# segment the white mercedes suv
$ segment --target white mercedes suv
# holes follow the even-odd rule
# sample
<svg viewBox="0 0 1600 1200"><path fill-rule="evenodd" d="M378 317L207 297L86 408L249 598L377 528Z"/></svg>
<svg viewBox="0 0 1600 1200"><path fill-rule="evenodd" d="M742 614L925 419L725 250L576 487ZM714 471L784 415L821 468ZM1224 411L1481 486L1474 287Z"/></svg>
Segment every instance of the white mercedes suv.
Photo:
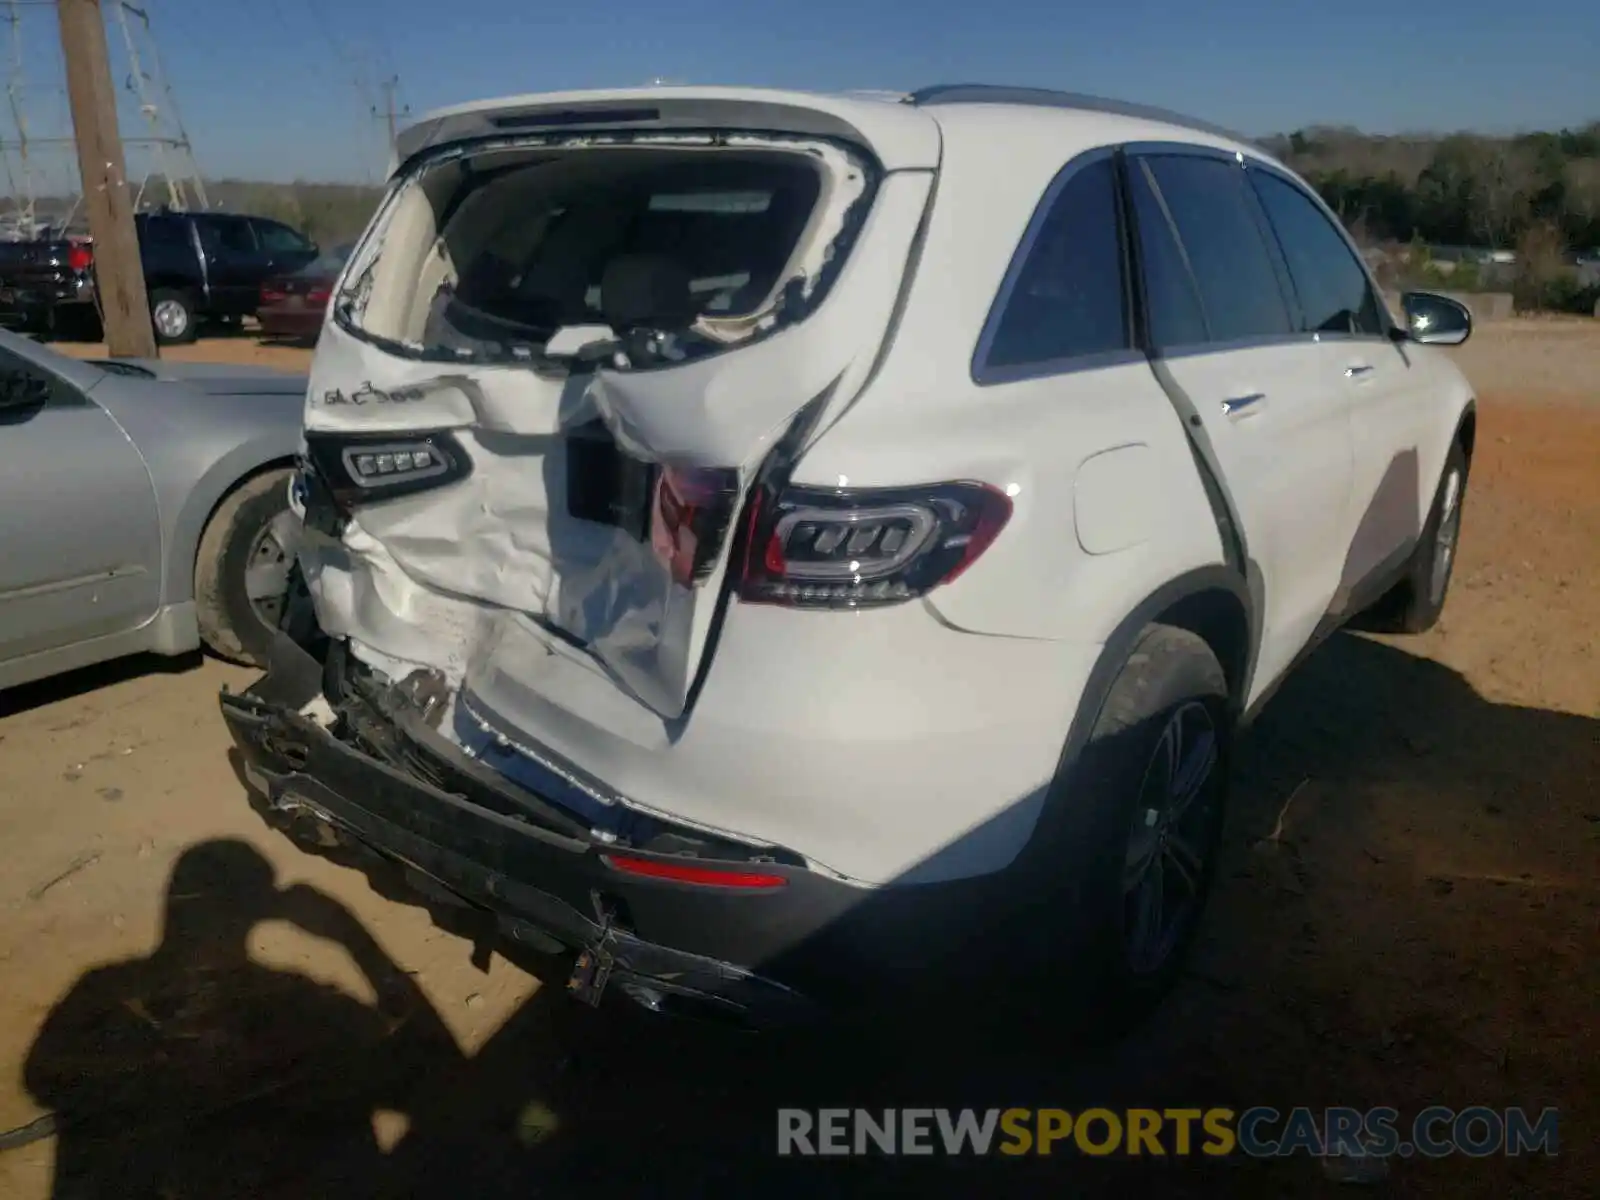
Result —
<svg viewBox="0 0 1600 1200"><path fill-rule="evenodd" d="M312 370L296 503L305 516L304 585L265 680L222 704L253 781L276 811L405 863L420 886L488 912L513 939L578 952L569 986L594 1003L609 986L645 1004L761 1020L862 993L863 981L1019 938L1116 1005L1158 995L1176 971L1214 869L1232 736L1303 654L1357 613L1397 630L1425 630L1438 616L1448 584L1476 426L1472 391L1441 349L1469 335L1468 311L1442 296L1408 294L1397 324L1340 224L1297 176L1245 141L1167 112L1053 92L959 85L892 97L682 87L526 96L438 111L403 134L388 194L337 286Z"/></svg>

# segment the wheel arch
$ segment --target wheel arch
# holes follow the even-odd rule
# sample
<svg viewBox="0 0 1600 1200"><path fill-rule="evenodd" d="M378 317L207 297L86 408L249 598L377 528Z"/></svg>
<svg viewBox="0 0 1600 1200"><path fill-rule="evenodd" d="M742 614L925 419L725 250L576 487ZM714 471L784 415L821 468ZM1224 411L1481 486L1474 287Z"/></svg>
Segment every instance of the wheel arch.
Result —
<svg viewBox="0 0 1600 1200"><path fill-rule="evenodd" d="M270 446L248 441L214 463L190 491L175 520L171 542L172 550L167 567L167 593L174 601L194 600L195 567L204 531L221 505L245 483L271 470L294 468L294 456L272 452L279 449L275 441Z"/></svg>
<svg viewBox="0 0 1600 1200"><path fill-rule="evenodd" d="M1222 665L1235 715L1241 711L1248 688L1258 639L1258 623L1250 592L1241 573L1221 564L1189 571L1156 589L1130 610L1105 641L1081 695L1064 751L1063 762L1070 761L1088 740L1115 681L1129 657L1142 631L1151 624L1168 624L1191 631L1207 643Z"/></svg>

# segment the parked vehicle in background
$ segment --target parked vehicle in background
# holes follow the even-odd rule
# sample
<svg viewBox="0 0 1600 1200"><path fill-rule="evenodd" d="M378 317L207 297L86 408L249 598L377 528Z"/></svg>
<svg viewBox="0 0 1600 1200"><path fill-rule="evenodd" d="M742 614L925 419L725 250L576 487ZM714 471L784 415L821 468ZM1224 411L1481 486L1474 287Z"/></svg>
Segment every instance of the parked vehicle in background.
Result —
<svg viewBox="0 0 1600 1200"><path fill-rule="evenodd" d="M1445 604L1474 438L1474 393L1442 349L1469 336L1468 310L1447 298L1412 292L1397 324L1345 231L1305 181L1246 141L1174 114L1057 92L971 87L934 88L892 101L746 89L672 88L517 97L433 113L400 137L398 177L345 272L319 343L306 399L304 605L296 594L265 679L221 703L252 778L274 810L388 855L488 910L520 941L578 951L571 990L746 1020L850 1001L916 967L981 961L991 988L1019 965L1047 964L1062 985L1116 1013L1138 1012L1177 978L1217 861L1233 734L1317 642L1357 615L1392 630L1427 630Z"/></svg>
<svg viewBox="0 0 1600 1200"><path fill-rule="evenodd" d="M143 650L174 656L204 645L228 659L262 663L282 611L299 526L289 498L290 469L299 445L305 377L254 367L130 360L84 361L64 357L26 338L0 330L0 688Z"/></svg>
<svg viewBox="0 0 1600 1200"><path fill-rule="evenodd" d="M156 339L161 345L193 342L205 320L234 321L255 313L262 281L269 276L296 270L318 257L317 245L280 221L231 213L160 211L136 214L135 223ZM0 322L47 334L84 331L86 336L98 337L99 317L95 292L93 243L88 238L44 238L29 241L0 243Z"/></svg>
<svg viewBox="0 0 1600 1200"><path fill-rule="evenodd" d="M262 284L256 316L262 335L273 338L315 340L324 321L331 291L353 247L350 242L320 256L299 270L271 277Z"/></svg>

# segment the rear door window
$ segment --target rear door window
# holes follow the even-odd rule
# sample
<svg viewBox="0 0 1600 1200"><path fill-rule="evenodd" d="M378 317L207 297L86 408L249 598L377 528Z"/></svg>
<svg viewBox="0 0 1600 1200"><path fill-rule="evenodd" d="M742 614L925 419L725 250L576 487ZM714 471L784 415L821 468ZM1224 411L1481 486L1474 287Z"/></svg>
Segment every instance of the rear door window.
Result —
<svg viewBox="0 0 1600 1200"><path fill-rule="evenodd" d="M1265 170L1252 170L1247 173L1274 230L1286 260L1303 316L1303 330L1313 332L1381 336L1386 332L1379 305L1367 275L1341 234L1314 201L1289 181Z"/></svg>
<svg viewBox="0 0 1600 1200"><path fill-rule="evenodd" d="M1294 329L1262 225L1255 215L1242 168L1236 163L1205 155L1151 155L1143 159L1164 203L1199 294L1209 343L1226 343L1289 335ZM1141 246L1146 242L1141 220Z"/></svg>
<svg viewBox="0 0 1600 1200"><path fill-rule="evenodd" d="M1147 163L1131 162L1128 174L1131 200L1138 229L1139 251L1151 343L1159 349L1170 349L1203 345L1208 339L1205 312L1193 272Z"/></svg>
<svg viewBox="0 0 1600 1200"><path fill-rule="evenodd" d="M254 234L248 221L237 218L215 217L197 222L202 243L208 250L219 251L231 258L246 258L256 256L258 248Z"/></svg>
<svg viewBox="0 0 1600 1200"><path fill-rule="evenodd" d="M993 318L978 355L980 383L1044 374L1083 359L1131 348L1125 297L1114 166L1108 157L1078 167L1061 184L1041 217L1037 217L998 298L998 316Z"/></svg>

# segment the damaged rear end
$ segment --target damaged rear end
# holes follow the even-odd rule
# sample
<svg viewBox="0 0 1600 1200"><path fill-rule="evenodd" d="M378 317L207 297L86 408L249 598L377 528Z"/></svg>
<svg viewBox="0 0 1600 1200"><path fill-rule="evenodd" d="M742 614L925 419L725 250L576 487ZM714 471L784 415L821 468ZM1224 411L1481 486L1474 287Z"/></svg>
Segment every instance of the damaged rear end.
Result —
<svg viewBox="0 0 1600 1200"><path fill-rule="evenodd" d="M603 676L661 720L683 718L714 639L741 513L748 515L754 482L785 438L791 460L851 401L883 342L932 181L931 170L887 171L868 146L794 131L684 130L663 103L650 109L517 108L486 119L491 132L423 150L406 166L343 278L313 370L306 417L307 458L321 541L304 560L325 632L348 639L355 656L391 674L432 667L456 689L521 656L561 656Z"/></svg>
<svg viewBox="0 0 1600 1200"><path fill-rule="evenodd" d="M597 995L614 966L647 993L704 994L746 1006L751 964L770 964L836 921L860 899L847 877L743 823L735 804L678 805L641 798L631 780L686 738L730 603L862 606L895 602L959 571L1004 519L1004 498L975 486L909 498L895 493L837 520L842 492L786 487L793 466L859 396L890 336L939 164L938 126L907 105L674 89L670 93L540 98L442 113L408 132L390 191L337 287L310 377L299 498L308 528L300 559L316 623L253 695L225 698L224 708L257 781L279 808L305 810L471 900L588 953L581 989ZM331 649L314 688L285 689L284 674L311 680L304 647Z"/></svg>

